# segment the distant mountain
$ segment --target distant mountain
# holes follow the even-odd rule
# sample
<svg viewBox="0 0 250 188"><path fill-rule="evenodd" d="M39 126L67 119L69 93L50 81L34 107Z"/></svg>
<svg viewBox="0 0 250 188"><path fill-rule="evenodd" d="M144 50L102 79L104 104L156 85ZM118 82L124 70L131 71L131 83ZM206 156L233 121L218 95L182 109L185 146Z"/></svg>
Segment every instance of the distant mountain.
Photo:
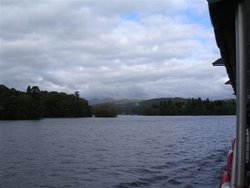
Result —
<svg viewBox="0 0 250 188"><path fill-rule="evenodd" d="M116 100L113 98L101 98L103 99L98 98L94 98L89 100L88 101L90 105L95 105L108 103L112 103Z"/></svg>
<svg viewBox="0 0 250 188"><path fill-rule="evenodd" d="M176 97L174 98L158 98L145 100L141 101L141 103L139 104L144 105L149 105L157 103L161 103L159 102L164 101L181 102L185 102L189 99L179 98L181 97Z"/></svg>
<svg viewBox="0 0 250 188"><path fill-rule="evenodd" d="M92 100L91 104L92 104L93 109L98 108L98 107L108 103L113 106L116 110L118 114L137 115L228 115L235 114L235 99L209 101L209 99L203 100L200 98L182 98L176 97L174 98L158 98L145 100L141 99L104 99Z"/></svg>
<svg viewBox="0 0 250 188"><path fill-rule="evenodd" d="M131 103L137 103L143 101L143 99L138 99L122 98L118 99L110 98L104 98L102 99L96 98L89 100L89 104L92 105L94 105L107 104L107 103L115 105L121 105Z"/></svg>
<svg viewBox="0 0 250 188"><path fill-rule="evenodd" d="M113 104L114 103L116 105L120 105L132 103L138 103L144 101L143 99L136 99L125 98L121 99L118 99L114 100Z"/></svg>

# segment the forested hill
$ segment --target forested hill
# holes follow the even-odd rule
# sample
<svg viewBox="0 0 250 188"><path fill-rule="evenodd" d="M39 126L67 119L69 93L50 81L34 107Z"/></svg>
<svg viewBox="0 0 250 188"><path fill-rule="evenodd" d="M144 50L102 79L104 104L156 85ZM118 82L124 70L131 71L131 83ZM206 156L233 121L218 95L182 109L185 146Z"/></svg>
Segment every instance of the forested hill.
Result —
<svg viewBox="0 0 250 188"><path fill-rule="evenodd" d="M121 104L115 105L117 110L119 114L144 115L234 115L236 112L235 103L235 99L223 100L215 100L213 101L208 99L204 100L200 98L191 98L187 99L183 98L157 98L159 99L154 99L138 102L125 104Z"/></svg>
<svg viewBox="0 0 250 188"><path fill-rule="evenodd" d="M13 88L10 89L4 85L0 85L0 119L3 120L31 119L38 119L48 117L48 118L61 117L87 117L92 116L91 110L89 104L88 106L88 101L79 97L79 93L75 91L75 94L71 94L61 93L56 92L40 91L39 87L35 86L32 87L28 86L26 92L18 91Z"/></svg>

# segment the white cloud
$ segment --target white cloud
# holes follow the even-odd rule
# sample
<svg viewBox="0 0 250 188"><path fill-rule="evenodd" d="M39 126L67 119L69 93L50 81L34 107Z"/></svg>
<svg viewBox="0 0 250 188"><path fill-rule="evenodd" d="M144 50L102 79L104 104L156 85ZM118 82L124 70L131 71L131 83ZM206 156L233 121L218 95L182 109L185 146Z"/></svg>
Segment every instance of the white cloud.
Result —
<svg viewBox="0 0 250 188"><path fill-rule="evenodd" d="M143 98L179 96L184 97L203 97L218 98L231 97L232 89L222 84L226 74L224 69L213 68L211 64L219 55L211 26L208 24L209 20L207 5L203 0L197 0L189 2L185 0L160 0L152 1L141 0L135 1L129 0L89 1L81 0L69 1L63 0L29 1L24 0L20 1L1 1L0 36L0 81L8 86L23 90L29 85L37 85L43 90L53 90L64 91L72 93L78 89L83 97L130 97Z"/></svg>

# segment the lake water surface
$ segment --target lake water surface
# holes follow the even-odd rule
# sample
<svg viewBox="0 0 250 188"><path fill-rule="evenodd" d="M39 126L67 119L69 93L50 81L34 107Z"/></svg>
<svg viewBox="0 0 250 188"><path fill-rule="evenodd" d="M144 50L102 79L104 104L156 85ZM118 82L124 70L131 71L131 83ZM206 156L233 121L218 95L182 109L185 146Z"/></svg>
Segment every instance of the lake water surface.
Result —
<svg viewBox="0 0 250 188"><path fill-rule="evenodd" d="M166 117L120 116L116 118L94 118L60 119L45 119L37 121L0 121L0 187L5 188L61 187L98 188L114 188L145 187L156 188L160 187L169 188L175 187L198 188L213 188L219 186L219 177L226 164L227 153L230 148L231 140L235 134L235 116L181 116Z"/></svg>

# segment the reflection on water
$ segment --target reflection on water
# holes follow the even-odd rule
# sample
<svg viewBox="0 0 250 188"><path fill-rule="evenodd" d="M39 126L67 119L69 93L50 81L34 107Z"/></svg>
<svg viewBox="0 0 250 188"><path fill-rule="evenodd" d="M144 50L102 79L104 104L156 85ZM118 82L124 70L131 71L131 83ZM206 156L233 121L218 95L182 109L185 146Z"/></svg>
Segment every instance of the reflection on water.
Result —
<svg viewBox="0 0 250 188"><path fill-rule="evenodd" d="M191 187L217 187L219 183L219 177L226 163L226 156L230 146L230 141L234 137L235 127L235 117L233 116L163 117L120 116L116 118L88 118L66 119L46 119L39 121L0 121L0 187L10 188L23 187L83 187L90 188L111 187L115 188L138 187Z"/></svg>

